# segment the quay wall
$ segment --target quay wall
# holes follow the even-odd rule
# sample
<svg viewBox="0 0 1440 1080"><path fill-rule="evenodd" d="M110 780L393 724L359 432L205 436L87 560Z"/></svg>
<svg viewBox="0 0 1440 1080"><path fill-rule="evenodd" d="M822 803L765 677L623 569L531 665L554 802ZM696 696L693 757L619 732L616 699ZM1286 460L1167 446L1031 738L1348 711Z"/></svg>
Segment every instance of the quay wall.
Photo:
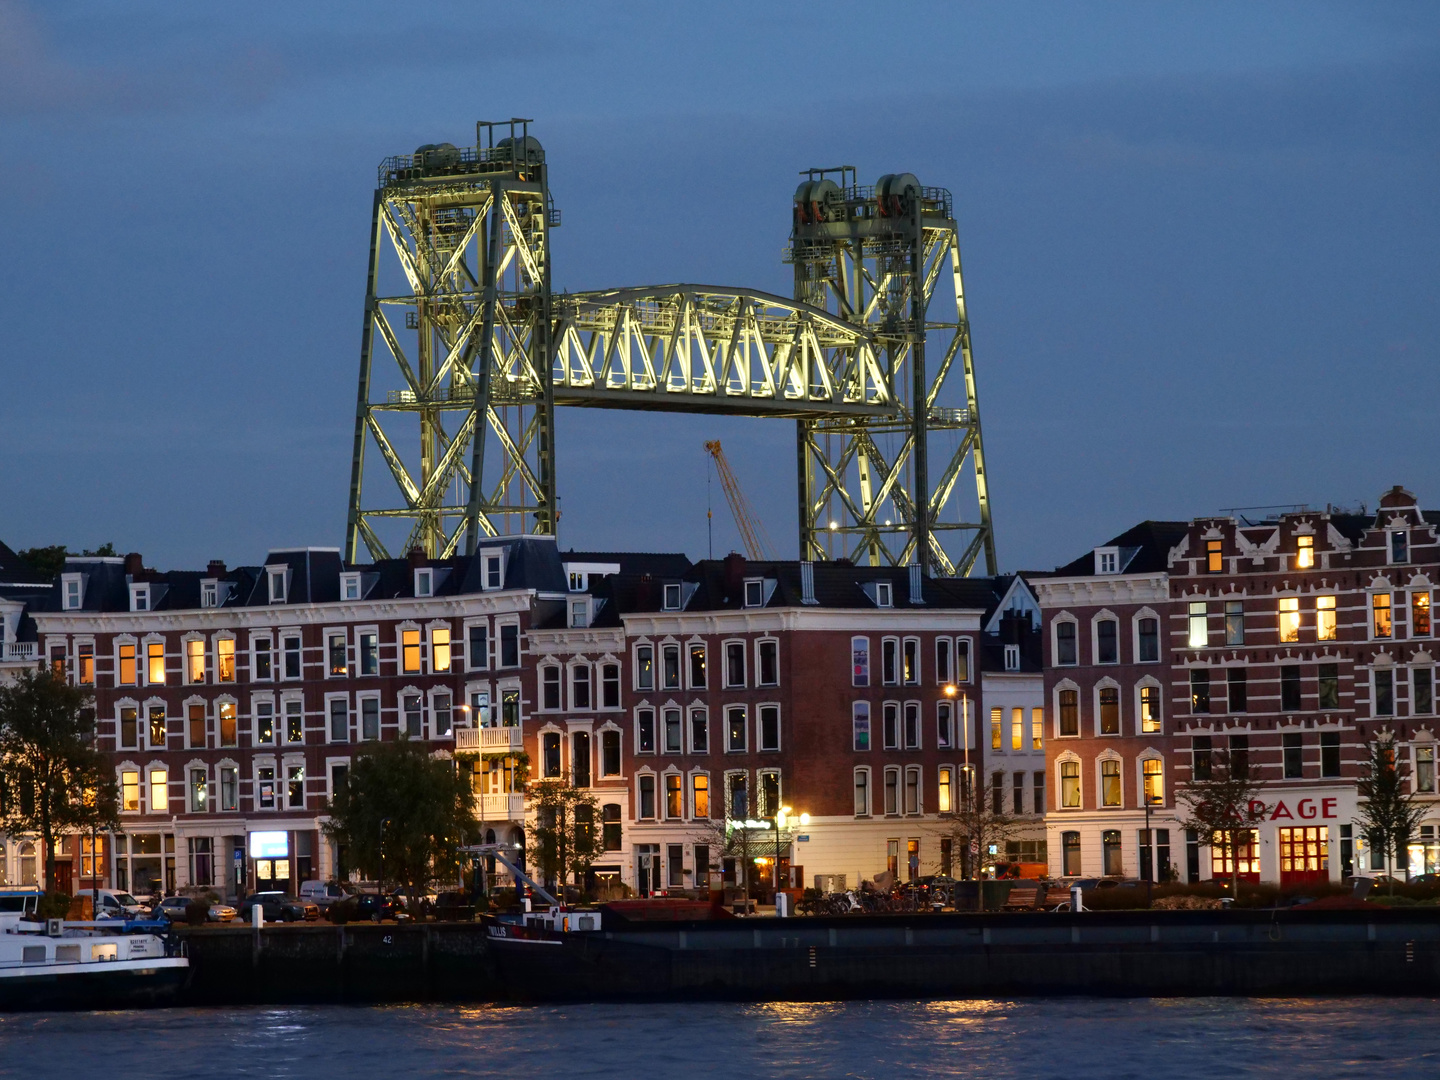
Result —
<svg viewBox="0 0 1440 1080"><path fill-rule="evenodd" d="M560 945L491 942L480 924L225 927L183 929L194 977L180 1000L195 1004L406 1001L505 1002L642 1000L828 1000L886 997L1100 994L1128 996L1380 994L1440 994L1440 912L1130 912L754 919L644 925L570 936Z"/></svg>

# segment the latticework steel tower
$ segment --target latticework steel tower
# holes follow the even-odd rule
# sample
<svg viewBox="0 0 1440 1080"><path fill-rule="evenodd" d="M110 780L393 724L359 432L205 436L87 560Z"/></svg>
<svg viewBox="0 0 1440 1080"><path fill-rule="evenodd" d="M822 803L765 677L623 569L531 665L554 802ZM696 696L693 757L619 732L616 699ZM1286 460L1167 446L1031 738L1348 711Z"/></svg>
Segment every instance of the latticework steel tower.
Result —
<svg viewBox="0 0 1440 1080"><path fill-rule="evenodd" d="M345 554L356 560L362 540L373 558L388 557L387 540L438 558L473 549L481 535L554 531L553 399L551 394L550 227L559 223L549 201L544 152L523 119L479 126L474 149L432 144L382 163L374 202ZM365 498L365 455L372 442L399 494L383 502ZM373 362L377 337L390 363L382 366L394 385L382 386Z"/></svg>
<svg viewBox="0 0 1440 1080"><path fill-rule="evenodd" d="M917 562L936 575L970 575L983 552L987 574L997 572L977 396L956 229L949 190L921 186L912 174L888 174L871 188L857 185L853 167L810 170L796 193L789 260L794 266L795 298L871 330L882 355L897 408L896 416L802 418L798 423L800 550L802 560L846 556L876 564ZM973 474L978 501L970 521L962 517L958 495L967 471ZM948 276L954 287L954 309L932 308L940 281ZM945 390L953 374L963 375L963 389L951 399Z"/></svg>

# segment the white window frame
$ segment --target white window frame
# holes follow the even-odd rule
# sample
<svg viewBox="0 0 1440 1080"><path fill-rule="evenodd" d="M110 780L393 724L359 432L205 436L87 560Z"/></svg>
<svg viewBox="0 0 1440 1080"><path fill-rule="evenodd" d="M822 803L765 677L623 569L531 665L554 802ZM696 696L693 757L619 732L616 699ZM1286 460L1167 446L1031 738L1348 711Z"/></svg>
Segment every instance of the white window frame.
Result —
<svg viewBox="0 0 1440 1080"><path fill-rule="evenodd" d="M148 612L152 610L151 601L151 589L149 583L136 583L129 586L129 611L134 612Z"/></svg>
<svg viewBox="0 0 1440 1080"><path fill-rule="evenodd" d="M361 578L361 574L357 572L345 572L340 575L340 597L342 601L357 601L363 599L363 590Z"/></svg>
<svg viewBox="0 0 1440 1080"><path fill-rule="evenodd" d="M1119 573L1119 549L1114 545L1094 548L1094 575L1114 575Z"/></svg>
<svg viewBox="0 0 1440 1080"><path fill-rule="evenodd" d="M1097 796L1096 808L1105 811L1123 811L1126 806L1123 761L1122 756L1112 749L1107 749L1096 756L1093 767ZM1120 785L1119 800L1118 804L1106 804L1104 788L1104 764L1108 762L1116 762Z"/></svg>
<svg viewBox="0 0 1440 1080"><path fill-rule="evenodd" d="M85 575L81 573L66 573L61 575L62 610L70 611L82 609L84 604L85 584Z"/></svg>
<svg viewBox="0 0 1440 1080"><path fill-rule="evenodd" d="M1070 667L1079 666L1079 656L1081 649L1081 645L1079 641L1079 619L1068 611L1062 611L1052 618L1050 626L1052 664L1057 667ZM1071 662L1062 662L1059 657L1059 638L1058 627L1063 624L1073 625L1075 629L1075 659Z"/></svg>
<svg viewBox="0 0 1440 1080"><path fill-rule="evenodd" d="M1083 775L1083 760L1072 751L1067 751L1057 756L1054 765L1054 789L1055 793L1054 802L1057 811L1064 813L1077 813L1085 811ZM1064 766L1068 764L1074 764L1076 768L1076 778L1079 798L1076 806L1064 806Z"/></svg>
<svg viewBox="0 0 1440 1080"><path fill-rule="evenodd" d="M434 597L435 575L434 569L429 567L418 567L413 569L413 595L418 598Z"/></svg>
<svg viewBox="0 0 1440 1080"><path fill-rule="evenodd" d="M856 818L873 818L873 800L874 796L872 768L867 765L854 767L852 774L851 796L852 806L852 816ZM865 804L862 811L857 812L853 809L855 788L857 787L856 780L863 776L865 783Z"/></svg>
<svg viewBox="0 0 1440 1080"><path fill-rule="evenodd" d="M776 753L781 751L783 747L783 738L781 733L783 721L783 712L779 701L765 701L756 703L754 707L755 739L755 753ZM762 718L762 710L774 708L776 721L775 726L776 745L772 747L764 747Z"/></svg>
<svg viewBox="0 0 1440 1080"><path fill-rule="evenodd" d="M764 578L746 578L743 582L742 600L744 608L758 608L764 606L765 595ZM754 598L752 603L752 594Z"/></svg>
<svg viewBox="0 0 1440 1080"><path fill-rule="evenodd" d="M267 565L265 569L267 589L268 604L286 604L289 590L290 570L287 564L278 565Z"/></svg>
<svg viewBox="0 0 1440 1080"><path fill-rule="evenodd" d="M876 607L889 609L893 607L893 584L888 581L876 581L875 586L875 601Z"/></svg>
<svg viewBox="0 0 1440 1080"><path fill-rule="evenodd" d="M1143 607L1131 616L1133 664L1159 664L1164 656L1165 648L1165 621L1151 607ZM1141 622L1146 619L1153 619L1156 623L1156 660L1141 660Z"/></svg>
<svg viewBox="0 0 1440 1080"><path fill-rule="evenodd" d="M680 583L665 583L663 587L662 602L662 609L668 611L676 611L681 609L682 603L682 587Z"/></svg>
<svg viewBox="0 0 1440 1080"><path fill-rule="evenodd" d="M347 744L353 741L352 736L355 719L350 707L350 696L348 692L342 693L332 693L326 693L324 698L325 736L325 743L333 745ZM335 739L332 725L333 717L333 705L337 702L343 703L346 711L346 724L345 739Z"/></svg>
<svg viewBox="0 0 1440 1080"><path fill-rule="evenodd" d="M1120 632L1120 618L1107 607L1092 615L1090 622L1090 629L1092 660L1092 665L1108 667L1118 666L1123 662L1122 647L1122 636ZM1100 624L1107 621L1115 624L1115 639L1116 656L1115 660L1102 662L1100 658L1100 637L1099 632Z"/></svg>
<svg viewBox="0 0 1440 1080"><path fill-rule="evenodd" d="M487 592L503 590L506 574L506 552L504 548L482 548L478 554L481 559L482 577L481 585L482 591ZM491 570L498 562L498 582L491 585Z"/></svg>
<svg viewBox="0 0 1440 1080"><path fill-rule="evenodd" d="M778 638L772 635L767 635L755 640L754 655L755 687L776 688L780 686L780 643ZM763 665L761 661L762 648L767 645L773 645L775 653L775 681L768 683L762 682Z"/></svg>
<svg viewBox="0 0 1440 1080"><path fill-rule="evenodd" d="M201 586L200 605L202 609L212 609L218 607L219 592L218 579L202 579Z"/></svg>
<svg viewBox="0 0 1440 1080"><path fill-rule="evenodd" d="M722 689L745 689L749 684L749 673L748 669L749 657L744 639L730 638L721 642L722 673L721 671ZM740 682L736 683L730 680L730 647L738 645L742 663L742 677Z"/></svg>

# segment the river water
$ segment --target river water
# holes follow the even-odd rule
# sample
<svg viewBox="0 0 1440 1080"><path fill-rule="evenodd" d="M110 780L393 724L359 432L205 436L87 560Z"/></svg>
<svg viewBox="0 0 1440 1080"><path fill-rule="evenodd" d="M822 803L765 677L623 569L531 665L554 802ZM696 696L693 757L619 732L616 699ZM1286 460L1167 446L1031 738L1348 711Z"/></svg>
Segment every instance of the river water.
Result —
<svg viewBox="0 0 1440 1080"><path fill-rule="evenodd" d="M306 1080L582 1077L884 1077L955 1076L1005 1080L1174 1080L1188 1078L1440 1078L1440 1000L1357 998L1353 999L1052 999L739 1005L731 1004L591 1005L556 1007L281 1007L0 1016L0 1077L19 1077L302 1078Z"/></svg>

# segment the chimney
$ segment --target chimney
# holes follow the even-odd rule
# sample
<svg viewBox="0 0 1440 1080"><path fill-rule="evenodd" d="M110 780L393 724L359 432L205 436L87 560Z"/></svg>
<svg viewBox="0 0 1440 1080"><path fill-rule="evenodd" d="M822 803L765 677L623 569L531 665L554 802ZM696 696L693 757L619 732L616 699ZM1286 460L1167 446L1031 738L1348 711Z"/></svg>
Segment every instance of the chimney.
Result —
<svg viewBox="0 0 1440 1080"><path fill-rule="evenodd" d="M123 570L128 575L138 575L144 571L142 555L137 552L132 552L127 554L124 558Z"/></svg>
<svg viewBox="0 0 1440 1080"><path fill-rule="evenodd" d="M909 604L917 606L924 604L922 584L922 568L919 563L908 565L909 585Z"/></svg>
<svg viewBox="0 0 1440 1080"><path fill-rule="evenodd" d="M426 564L427 559L424 549L418 546L410 548L408 555L408 563L411 569L422 567Z"/></svg>
<svg viewBox="0 0 1440 1080"><path fill-rule="evenodd" d="M226 565L223 560L213 559L208 562L206 572L207 576L216 578L223 577L226 572Z"/></svg>
<svg viewBox="0 0 1440 1080"><path fill-rule="evenodd" d="M817 605L818 601L815 596L814 583L814 563L810 561L801 561L800 566L802 605Z"/></svg>
<svg viewBox="0 0 1440 1080"><path fill-rule="evenodd" d="M744 556L736 552L730 552L723 561L723 576L727 597L740 597L743 587L743 582L746 566L746 561Z"/></svg>

